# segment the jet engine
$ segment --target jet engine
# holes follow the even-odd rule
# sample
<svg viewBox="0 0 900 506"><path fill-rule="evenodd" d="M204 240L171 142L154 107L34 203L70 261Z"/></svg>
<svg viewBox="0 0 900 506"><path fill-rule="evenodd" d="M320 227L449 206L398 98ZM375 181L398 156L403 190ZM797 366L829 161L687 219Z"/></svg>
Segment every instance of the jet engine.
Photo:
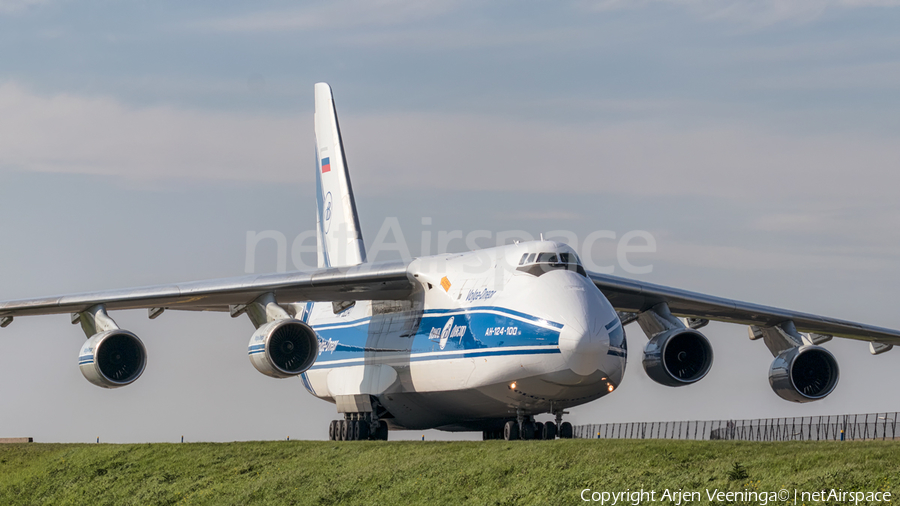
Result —
<svg viewBox="0 0 900 506"><path fill-rule="evenodd" d="M663 385L675 387L695 383L704 377L710 369L713 361L713 350L707 338L698 331L687 328L677 328L656 335L650 339L644 349L643 362L643 367L650 378Z"/></svg>
<svg viewBox="0 0 900 506"><path fill-rule="evenodd" d="M304 372L313 365L318 355L318 339L315 332L311 327L299 320L286 318L261 325L252 336L249 345L249 353L250 361L257 370L268 376L276 378L286 378L298 375Z"/></svg>
<svg viewBox="0 0 900 506"><path fill-rule="evenodd" d="M116 388L131 384L141 376L146 365L147 354L144 345L136 335L128 331L117 329L113 329L94 335L86 341L79 354L79 368L86 379L95 385L106 388Z"/></svg>
<svg viewBox="0 0 900 506"><path fill-rule="evenodd" d="M839 378L839 368L834 356L824 348L812 345L789 348L777 355L771 366L769 374L769 382L774 392L780 397L786 400L802 403L822 399L831 393L837 385Z"/></svg>

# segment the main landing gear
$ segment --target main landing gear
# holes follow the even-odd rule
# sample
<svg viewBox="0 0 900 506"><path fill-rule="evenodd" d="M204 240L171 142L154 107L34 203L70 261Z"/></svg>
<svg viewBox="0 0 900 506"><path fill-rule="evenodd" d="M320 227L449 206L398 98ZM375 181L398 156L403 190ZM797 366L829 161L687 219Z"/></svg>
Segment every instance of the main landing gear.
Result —
<svg viewBox="0 0 900 506"><path fill-rule="evenodd" d="M347 413L344 420L333 420L329 426L329 440L336 441L388 440L388 428L386 422L382 420L373 419L370 413Z"/></svg>
<svg viewBox="0 0 900 506"><path fill-rule="evenodd" d="M535 422L533 416L524 414L522 410L517 410L517 419L507 421L501 430L491 430L483 431L483 440L490 440L503 439L508 441L513 440L555 440L557 436L561 439L571 439L573 435L573 428L570 422L562 422L563 411L556 412L556 422Z"/></svg>

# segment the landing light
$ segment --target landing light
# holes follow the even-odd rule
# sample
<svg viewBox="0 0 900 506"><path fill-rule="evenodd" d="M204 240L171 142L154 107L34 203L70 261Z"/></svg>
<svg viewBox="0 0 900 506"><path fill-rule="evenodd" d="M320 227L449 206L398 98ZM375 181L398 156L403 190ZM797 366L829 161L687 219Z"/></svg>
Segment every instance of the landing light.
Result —
<svg viewBox="0 0 900 506"><path fill-rule="evenodd" d="M611 392L614 390L614 386L611 384L609 384L608 387L608 391Z"/></svg>
<svg viewBox="0 0 900 506"><path fill-rule="evenodd" d="M512 382L509 386L509 387L511 390L515 390L517 385L516 382Z"/></svg>

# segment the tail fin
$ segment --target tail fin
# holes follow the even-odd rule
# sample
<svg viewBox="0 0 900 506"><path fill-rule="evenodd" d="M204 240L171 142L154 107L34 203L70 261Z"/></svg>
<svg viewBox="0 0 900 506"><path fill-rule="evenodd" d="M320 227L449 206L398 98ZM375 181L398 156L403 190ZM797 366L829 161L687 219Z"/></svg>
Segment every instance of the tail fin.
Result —
<svg viewBox="0 0 900 506"><path fill-rule="evenodd" d="M335 267L356 265L366 262L366 255L348 170L335 107L330 86L325 83L316 83L315 88L315 123L317 162L316 174L317 190L317 219L318 263L320 267Z"/></svg>

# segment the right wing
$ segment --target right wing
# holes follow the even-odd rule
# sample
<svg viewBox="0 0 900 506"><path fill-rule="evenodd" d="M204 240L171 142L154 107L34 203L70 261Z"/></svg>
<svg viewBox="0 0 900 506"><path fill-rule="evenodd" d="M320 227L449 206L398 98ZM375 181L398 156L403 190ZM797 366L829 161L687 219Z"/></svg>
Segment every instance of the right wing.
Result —
<svg viewBox="0 0 900 506"><path fill-rule="evenodd" d="M408 298L414 287L407 274L409 262L397 261L374 264L363 264L351 267L318 269L314 271L257 275L88 293L19 300L0 301L0 317L8 324L10 317L72 313L78 313L102 303L109 310L155 308L206 311L229 311L232 307L250 303L263 294L272 293L278 303L310 301L391 300Z"/></svg>

